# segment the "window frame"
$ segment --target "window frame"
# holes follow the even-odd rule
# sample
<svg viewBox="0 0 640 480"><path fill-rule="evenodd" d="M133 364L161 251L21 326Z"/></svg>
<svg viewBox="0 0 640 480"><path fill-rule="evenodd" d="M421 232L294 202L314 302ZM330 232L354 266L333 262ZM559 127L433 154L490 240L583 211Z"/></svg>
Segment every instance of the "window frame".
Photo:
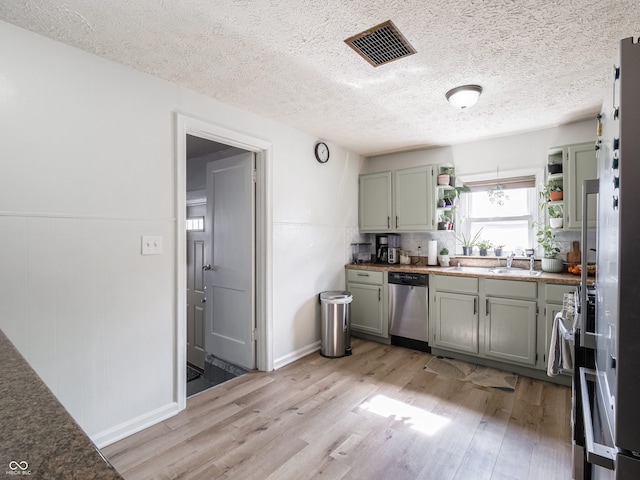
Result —
<svg viewBox="0 0 640 480"><path fill-rule="evenodd" d="M459 219L465 220L456 222L456 236L459 237L460 233L464 233L465 237L469 238L470 234L471 219L476 222L500 222L526 220L528 225L527 233L529 244L536 248L537 246L533 224L540 221L543 216L538 206L539 190L544 178L544 169L528 170L517 170L494 174L485 174L461 176L457 179L458 183L463 184L466 182L483 181L494 181L498 184L501 178L510 178L531 175L535 176L535 186L529 193L527 200L530 209L527 215L492 217L470 217L470 205L469 207L470 196L463 191L460 197L458 208L460 211ZM456 238L456 252L462 252L462 243ZM529 248L527 245L522 248Z"/></svg>

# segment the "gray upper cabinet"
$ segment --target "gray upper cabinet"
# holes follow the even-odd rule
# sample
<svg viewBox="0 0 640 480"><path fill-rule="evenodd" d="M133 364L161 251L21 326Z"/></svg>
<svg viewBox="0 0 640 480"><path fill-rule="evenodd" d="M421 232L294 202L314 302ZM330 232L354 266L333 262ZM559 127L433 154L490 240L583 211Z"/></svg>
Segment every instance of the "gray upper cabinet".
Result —
<svg viewBox="0 0 640 480"><path fill-rule="evenodd" d="M359 176L359 226L361 232L375 232L398 231L410 232L419 231L431 231L435 229L434 178L434 167L430 165L364 175Z"/></svg>
<svg viewBox="0 0 640 480"><path fill-rule="evenodd" d="M359 178L359 227L361 232L383 232L391 230L391 221L393 213L392 204L392 171L362 175Z"/></svg>
<svg viewBox="0 0 640 480"><path fill-rule="evenodd" d="M420 166L422 167L408 168L395 171L395 210L394 227L396 231L429 231L435 228L434 215L434 177L433 166Z"/></svg>
<svg viewBox="0 0 640 480"><path fill-rule="evenodd" d="M565 162L563 166L564 173L565 193L567 197L565 201L565 228L570 229L580 229L583 223L582 214L582 180L593 179L597 178L597 161L595 148L593 143L582 144L570 145L565 148ZM590 228L596 228L596 196L590 195L588 201L588 212L589 216L587 226Z"/></svg>

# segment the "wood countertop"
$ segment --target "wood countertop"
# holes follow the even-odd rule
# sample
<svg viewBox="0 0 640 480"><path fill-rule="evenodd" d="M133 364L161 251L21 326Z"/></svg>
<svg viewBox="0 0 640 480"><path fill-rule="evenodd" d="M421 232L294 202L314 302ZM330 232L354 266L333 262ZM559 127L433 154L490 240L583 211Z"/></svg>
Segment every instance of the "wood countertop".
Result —
<svg viewBox="0 0 640 480"><path fill-rule="evenodd" d="M3 471L8 478L28 476L39 479L77 479L112 480L123 479L98 451L93 443L0 329L0 429L0 475Z"/></svg>
<svg viewBox="0 0 640 480"><path fill-rule="evenodd" d="M580 276L568 273L552 273L542 272L540 276L518 275L505 275L490 273L487 271L491 268L497 268L497 266L484 266L470 265L464 266L461 271L452 270L448 267L417 265L387 264L365 263L360 264L347 264L345 268L359 270L382 271L388 271L408 273L418 273L470 277L478 277L494 279L521 281L556 284L571 285L580 285ZM451 265L456 266L456 261L452 261ZM590 277L590 283L593 283L593 277ZM467 267L467 272L463 269Z"/></svg>

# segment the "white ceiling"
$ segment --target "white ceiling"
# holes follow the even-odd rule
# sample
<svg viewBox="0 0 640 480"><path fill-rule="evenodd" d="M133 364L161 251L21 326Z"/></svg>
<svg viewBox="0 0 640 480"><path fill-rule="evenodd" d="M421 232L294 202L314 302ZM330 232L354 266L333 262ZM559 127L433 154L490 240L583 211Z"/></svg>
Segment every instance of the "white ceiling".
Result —
<svg viewBox="0 0 640 480"><path fill-rule="evenodd" d="M0 19L192 89L219 100L291 126L365 155L451 144L559 125L593 117L599 110L620 39L640 35L640 2L636 0L366 0L134 0L0 0ZM418 52L414 55L374 69L345 44L344 39L390 19ZM444 95L449 88L468 83L480 84L485 89L478 104L463 112L446 103Z"/></svg>

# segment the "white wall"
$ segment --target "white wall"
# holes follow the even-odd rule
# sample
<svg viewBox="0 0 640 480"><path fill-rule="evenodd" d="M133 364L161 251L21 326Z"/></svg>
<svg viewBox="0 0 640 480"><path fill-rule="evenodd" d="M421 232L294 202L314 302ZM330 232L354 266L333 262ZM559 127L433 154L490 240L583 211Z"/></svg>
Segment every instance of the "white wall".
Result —
<svg viewBox="0 0 640 480"><path fill-rule="evenodd" d="M595 119L543 130L506 136L451 146L407 152L403 152L367 158L362 173L370 173L427 164L454 164L457 176L486 173L495 173L497 168L502 172L521 169L542 168L547 164L547 152L551 147L595 141Z"/></svg>
<svg viewBox="0 0 640 480"><path fill-rule="evenodd" d="M175 412L176 267L175 262L175 111L271 142L273 155L271 187L273 214L272 301L274 365L280 366L319 346L319 311L316 296L321 290L343 288L348 238L357 226L357 178L363 159L333 144L329 164L319 165L312 154L316 138L125 67L0 22L0 43L13 47L0 49L0 163L0 326L88 434L101 445ZM163 255L140 256L140 243L142 234L163 235Z"/></svg>

